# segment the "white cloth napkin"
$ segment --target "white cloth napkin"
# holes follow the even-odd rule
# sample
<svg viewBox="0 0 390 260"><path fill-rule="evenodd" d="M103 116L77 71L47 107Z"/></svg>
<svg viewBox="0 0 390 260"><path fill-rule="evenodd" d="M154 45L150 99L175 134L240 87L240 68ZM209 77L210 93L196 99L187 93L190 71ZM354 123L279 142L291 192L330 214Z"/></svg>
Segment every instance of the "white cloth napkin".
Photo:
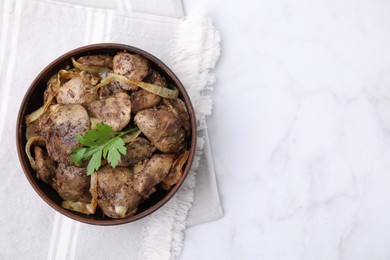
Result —
<svg viewBox="0 0 390 260"><path fill-rule="evenodd" d="M223 216L217 188L205 121L205 116L211 113L211 98L202 94L204 89L210 88L215 79L211 72L219 56L219 36L209 20L199 13L189 15L185 21L176 18L182 16L181 1L167 1L163 13L159 16L157 10L138 3L143 1L114 1L117 5L107 6L107 1L97 1L93 3L82 1L57 2L41 0L4 0L0 6L0 146L0 158L2 182L0 189L0 207L4 210L0 222L1 233L0 238L0 259L176 259L180 254L183 242L183 232L186 226L206 222ZM19 164L15 147L15 130L16 118L20 103L27 88L38 73L53 59L70 50L83 45L98 42L116 42L132 45L146 50L156 56L173 69L186 87L192 99L197 115L199 130L199 143L196 160L190 174L181 188L171 201L156 212L137 222L111 227L99 227L79 223L57 213L41 200L28 183ZM134 6L139 11L153 13L149 14L131 11Z"/></svg>

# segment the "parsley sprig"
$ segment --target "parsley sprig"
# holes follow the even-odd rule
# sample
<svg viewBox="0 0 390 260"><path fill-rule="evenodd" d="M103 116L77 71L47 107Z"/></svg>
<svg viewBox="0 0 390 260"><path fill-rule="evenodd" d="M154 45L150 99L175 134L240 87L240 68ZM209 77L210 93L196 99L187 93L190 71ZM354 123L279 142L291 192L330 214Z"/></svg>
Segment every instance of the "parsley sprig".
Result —
<svg viewBox="0 0 390 260"><path fill-rule="evenodd" d="M77 135L75 139L83 146L72 149L71 159L74 164L81 165L85 161L89 160L87 167L87 175L91 175L92 173L100 168L102 159L107 159L108 163L114 168L118 165L121 155L126 155L126 150L125 143L121 137L130 132L138 130L138 128L134 128L121 132L114 131L110 126L103 124L97 124L95 130L90 130L82 135Z"/></svg>

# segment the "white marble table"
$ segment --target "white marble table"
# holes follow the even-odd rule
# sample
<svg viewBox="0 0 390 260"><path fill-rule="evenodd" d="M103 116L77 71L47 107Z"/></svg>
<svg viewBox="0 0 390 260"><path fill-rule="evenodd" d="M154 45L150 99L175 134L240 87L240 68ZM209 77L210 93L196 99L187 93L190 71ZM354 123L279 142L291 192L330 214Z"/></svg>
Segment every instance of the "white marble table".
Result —
<svg viewBox="0 0 390 260"><path fill-rule="evenodd" d="M272 260L317 259L345 259L357 260L390 259L390 1L314 1L260 0L246 1L184 0L186 13L199 6L205 8L223 35L222 54L217 70L218 80L214 94L214 112L208 121L220 192L225 214L220 220L187 229L182 259L268 259Z"/></svg>

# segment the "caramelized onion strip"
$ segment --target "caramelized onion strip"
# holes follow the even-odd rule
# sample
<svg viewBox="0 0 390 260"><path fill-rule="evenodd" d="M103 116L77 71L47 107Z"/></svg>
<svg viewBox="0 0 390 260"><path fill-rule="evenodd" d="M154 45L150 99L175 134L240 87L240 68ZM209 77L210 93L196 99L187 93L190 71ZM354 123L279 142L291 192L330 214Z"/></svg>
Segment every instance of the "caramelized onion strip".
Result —
<svg viewBox="0 0 390 260"><path fill-rule="evenodd" d="M164 189L168 189L179 182L180 178L183 173L183 167L187 160L188 160L190 152L187 150L177 158L174 162L168 175L162 182L162 186Z"/></svg>
<svg viewBox="0 0 390 260"><path fill-rule="evenodd" d="M178 97L179 93L178 89L171 89L144 82L129 79L123 76L114 73L110 73L95 87L99 88L102 87L111 83L117 81L121 83L132 84L137 86L147 91L162 97L167 98L174 99Z"/></svg>
<svg viewBox="0 0 390 260"><path fill-rule="evenodd" d="M45 145L45 140L43 137L39 136L32 136L27 142L25 147L25 151L26 153L31 166L35 171L36 169L36 165L35 160L32 155L31 152L32 145Z"/></svg>
<svg viewBox="0 0 390 260"><path fill-rule="evenodd" d="M63 201L61 205L64 208L74 211L89 215L94 214L96 210L98 202L97 181L97 175L95 171L91 176L90 186L90 190L89 190L92 196L91 202L89 203L82 202L68 201Z"/></svg>

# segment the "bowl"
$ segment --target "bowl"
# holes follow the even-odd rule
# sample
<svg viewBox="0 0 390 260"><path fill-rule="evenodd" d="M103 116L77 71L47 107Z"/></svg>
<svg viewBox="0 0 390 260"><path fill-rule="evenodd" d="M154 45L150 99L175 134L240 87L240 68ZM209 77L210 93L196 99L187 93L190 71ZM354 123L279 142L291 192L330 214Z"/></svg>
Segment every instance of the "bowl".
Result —
<svg viewBox="0 0 390 260"><path fill-rule="evenodd" d="M98 225L115 225L127 223L138 220L154 212L160 208L173 197L180 187L188 174L195 154L196 142L196 123L194 110L188 95L183 85L175 74L161 61L146 51L131 46L120 44L104 43L84 46L70 51L56 59L40 72L31 84L26 93L22 101L18 115L16 129L16 143L18 152L19 160L24 171L25 175L33 188L44 201L57 211L66 216L78 221L89 224ZM72 64L71 57L77 58L85 55L104 54L114 55L121 51L141 55L149 60L150 66L164 76L169 83L177 87L179 91L179 96L185 103L189 113L191 124L191 135L189 139L189 145L190 155L186 164L179 182L168 191L158 190L148 199L139 206L136 215L115 219L104 216L99 208L94 215L86 215L65 209L61 205L62 200L55 190L50 186L37 178L35 172L31 167L27 156L25 152L26 139L25 135L26 131L25 117L43 105L43 93L50 77L66 66Z"/></svg>

